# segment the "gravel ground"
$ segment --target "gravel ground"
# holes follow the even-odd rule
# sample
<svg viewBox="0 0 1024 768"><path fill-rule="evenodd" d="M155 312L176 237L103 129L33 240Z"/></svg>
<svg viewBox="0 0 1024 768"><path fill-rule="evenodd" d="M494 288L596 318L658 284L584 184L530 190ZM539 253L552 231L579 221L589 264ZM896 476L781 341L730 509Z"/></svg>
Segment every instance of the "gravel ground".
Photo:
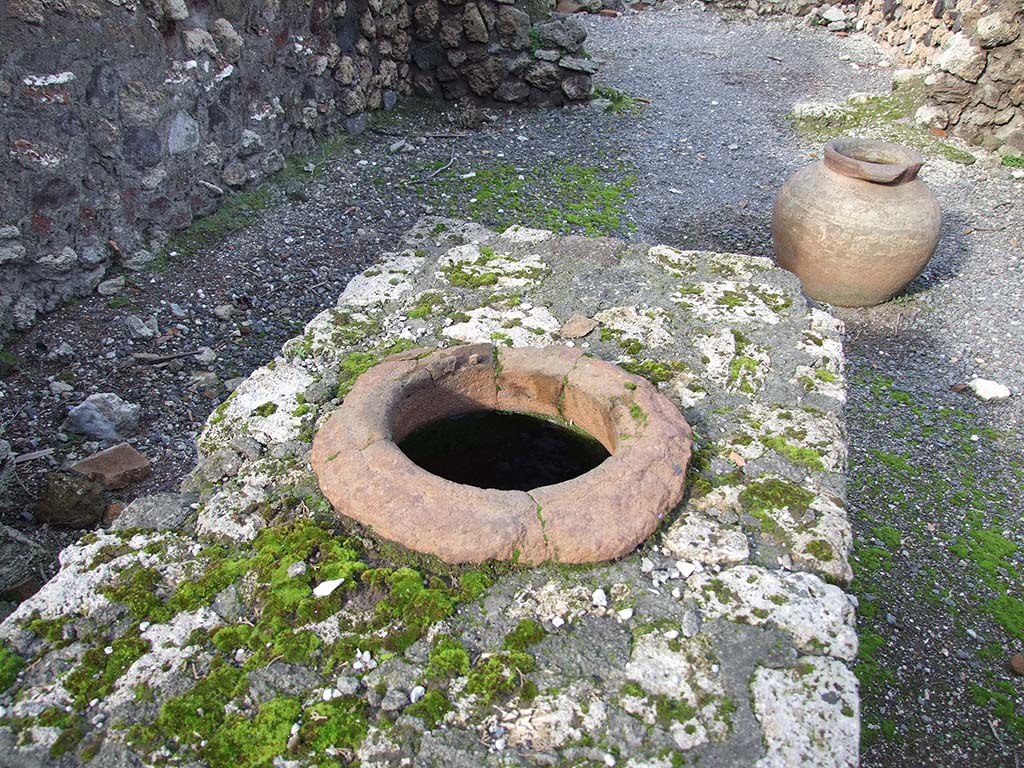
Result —
<svg viewBox="0 0 1024 768"><path fill-rule="evenodd" d="M44 472L98 448L59 431L66 409L92 391L113 391L144 408L136 444L154 463L151 478L125 490L123 498L174 488L194 461L193 437L208 412L227 396L231 382L265 361L318 310L331 304L353 273L364 268L423 212L465 215L496 226L513 220L616 234L683 247L771 255L769 219L773 197L787 175L821 151L801 143L785 117L794 102L809 99L843 100L850 92L887 89L892 72L882 52L862 36L840 38L782 21L730 22L710 13L688 12L588 19L591 53L604 62L599 80L651 102L622 116L587 108L499 113L480 130L462 131L455 114L413 102L376 121L376 129L312 159L315 171L272 188L269 206L250 217L225 217L225 230L248 224L192 258L171 258L162 270L129 276L125 305L95 296L56 312L7 347L18 363L0 382L2 417L16 453L55 448L53 456L18 465L19 484L3 517L55 551L77 535L31 524L32 502ZM1017 766L1024 741L1024 685L1008 671L1008 657L1024 645L1024 603L1020 603L1022 467L1020 398L988 405L950 388L977 375L998 380L1019 393L1024 385L1021 270L1022 186L989 160L967 167L931 157L924 173L947 213L937 257L906 295L880 308L838 312L848 323L851 515L858 535L854 589L862 604L862 657L858 667L864 701L865 765ZM133 351L172 355L206 346L217 354L211 363L186 356L161 364L134 364ZM124 316L156 317L161 333L153 340L132 340ZM582 199L601 214L566 222L561 213ZM72 393L52 395L54 380L72 384ZM50 356L65 341L74 352L64 359ZM221 305L233 306L227 321L212 312ZM391 146L406 136L408 151Z"/></svg>

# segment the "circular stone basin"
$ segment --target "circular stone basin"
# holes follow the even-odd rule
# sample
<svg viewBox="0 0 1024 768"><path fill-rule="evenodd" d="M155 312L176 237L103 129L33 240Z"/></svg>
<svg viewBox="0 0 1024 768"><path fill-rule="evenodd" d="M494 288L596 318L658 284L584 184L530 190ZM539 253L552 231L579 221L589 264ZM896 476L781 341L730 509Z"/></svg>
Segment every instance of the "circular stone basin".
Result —
<svg viewBox="0 0 1024 768"><path fill-rule="evenodd" d="M328 417L314 440L311 460L322 490L337 511L366 525L384 538L453 563L514 559L531 564L552 560L573 563L607 561L632 551L683 498L692 431L678 409L646 380L570 347L502 348L478 344L435 350L412 350L390 357L361 376L341 406ZM511 413L537 416L581 430L597 441L609 457L573 478L573 466L581 471L602 458L593 452L588 462L568 462L567 480L533 488L527 477L513 490L499 490L446 479L416 464L401 446L431 468L430 459L443 459L444 443L418 455L410 446L437 425L458 425L462 419L480 419L483 426ZM485 484L491 480L484 460L459 478ZM528 435L526 440L505 442L508 451L536 450L536 440ZM524 457L509 454L506 463L514 468Z"/></svg>

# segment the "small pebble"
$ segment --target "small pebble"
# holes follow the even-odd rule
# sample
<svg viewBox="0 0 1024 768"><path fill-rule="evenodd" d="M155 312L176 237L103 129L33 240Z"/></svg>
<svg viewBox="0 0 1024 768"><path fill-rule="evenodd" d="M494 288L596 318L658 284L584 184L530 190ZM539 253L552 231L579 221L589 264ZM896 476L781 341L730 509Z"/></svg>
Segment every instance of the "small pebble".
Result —
<svg viewBox="0 0 1024 768"><path fill-rule="evenodd" d="M602 588L597 588L592 595L592 601L593 605L602 608L607 607L607 596L605 592Z"/></svg>

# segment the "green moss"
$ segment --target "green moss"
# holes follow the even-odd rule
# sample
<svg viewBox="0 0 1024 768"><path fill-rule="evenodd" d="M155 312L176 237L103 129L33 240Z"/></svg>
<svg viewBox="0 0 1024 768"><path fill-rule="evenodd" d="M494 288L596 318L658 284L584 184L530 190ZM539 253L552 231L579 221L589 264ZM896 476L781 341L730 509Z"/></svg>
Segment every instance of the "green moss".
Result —
<svg viewBox="0 0 1024 768"><path fill-rule="evenodd" d="M686 364L681 362L666 362L650 360L635 361L627 361L619 363L620 367L633 374L641 376L656 384L669 381L681 372L687 370Z"/></svg>
<svg viewBox="0 0 1024 768"><path fill-rule="evenodd" d="M18 674L24 666L24 661L21 656L16 653L5 644L0 643L0 692L5 691L13 685L16 679Z"/></svg>
<svg viewBox="0 0 1024 768"><path fill-rule="evenodd" d="M219 628L212 635L212 642L221 651L229 655L241 648L252 648L254 644L255 627L250 624L237 624Z"/></svg>
<svg viewBox="0 0 1024 768"><path fill-rule="evenodd" d="M102 699L112 691L115 683L135 661L150 650L150 643L138 636L137 627L110 644L111 651L108 655L103 647L91 648L83 654L79 665L66 676L62 683L72 698L75 707L81 711L94 698Z"/></svg>
<svg viewBox="0 0 1024 768"><path fill-rule="evenodd" d="M452 286L472 289L494 285L499 281L500 273L475 271L468 269L463 262L455 262L445 266L441 270L447 280Z"/></svg>
<svg viewBox="0 0 1024 768"><path fill-rule="evenodd" d="M58 759L63 755L76 749L84 737L85 733L82 723L77 719L75 720L62 729L60 734L51 746L49 750L49 756L54 759Z"/></svg>
<svg viewBox="0 0 1024 768"><path fill-rule="evenodd" d="M425 319L433 315L436 309L444 303L442 295L435 292L426 292L419 296L416 302L406 313L409 318L416 319Z"/></svg>
<svg viewBox="0 0 1024 768"><path fill-rule="evenodd" d="M850 101L820 116L792 120L796 131L805 138L817 144L838 136L848 134L863 135L917 148L928 154L936 154L954 162L970 165L977 160L973 155L913 124L911 120L914 113L923 101L923 94L920 88L912 85L900 85L892 93L855 101Z"/></svg>
<svg viewBox="0 0 1024 768"><path fill-rule="evenodd" d="M660 694L650 698L655 706L656 720L663 727L668 728L674 723L684 724L696 717L697 709L683 700L676 700Z"/></svg>
<svg viewBox="0 0 1024 768"><path fill-rule="evenodd" d="M335 310L332 313L331 342L335 347L349 347L361 344L366 344L367 340L380 334L382 329L380 323L372 318L360 319L345 311Z"/></svg>
<svg viewBox="0 0 1024 768"><path fill-rule="evenodd" d="M198 219L187 229L176 234L167 245L166 252L178 254L179 261L193 258L204 248L219 242L228 235L246 227L255 221L258 215L270 202L272 187L266 183L253 189L226 197L215 212ZM152 266L159 270L170 268L165 256L155 261Z"/></svg>
<svg viewBox="0 0 1024 768"><path fill-rule="evenodd" d="M787 480L771 478L750 483L741 492L739 498L741 505L745 511L751 514L786 509L796 518L802 516L816 497L813 493Z"/></svg>
<svg viewBox="0 0 1024 768"><path fill-rule="evenodd" d="M722 305L732 308L742 306L747 303L747 296L743 293L730 290L725 290L722 295L716 299L716 303Z"/></svg>
<svg viewBox="0 0 1024 768"><path fill-rule="evenodd" d="M913 474L916 470L910 462L908 457L903 456L893 453L876 449L869 449L869 453L878 461L892 471L908 474Z"/></svg>
<svg viewBox="0 0 1024 768"><path fill-rule="evenodd" d="M641 111L643 102L616 88L605 84L595 84L591 99L602 99L610 102L604 111L618 115L632 115Z"/></svg>
<svg viewBox="0 0 1024 768"><path fill-rule="evenodd" d="M205 677L199 680L191 690L164 703L154 723L135 727L129 733L130 740L145 747L154 748L164 741L195 748L214 737L226 720L225 706L244 692L248 686L247 680L242 670L218 660Z"/></svg>
<svg viewBox="0 0 1024 768"><path fill-rule="evenodd" d="M1007 154L1002 157L1001 163L1004 167L1017 168L1024 168L1024 156Z"/></svg>
<svg viewBox="0 0 1024 768"><path fill-rule="evenodd" d="M819 453L812 448L794 445L781 436L770 436L761 438L762 443L783 456L794 464L814 470L825 471L825 466Z"/></svg>
<svg viewBox="0 0 1024 768"><path fill-rule="evenodd" d="M835 554L831 545L826 541L822 539L816 539L809 542L805 548L806 552L817 559L822 562L828 562L835 559Z"/></svg>
<svg viewBox="0 0 1024 768"><path fill-rule="evenodd" d="M59 617L55 619L42 619L36 611L31 618L23 622L23 627L46 641L53 646L61 646L65 644L64 637L64 628L74 621L74 617L69 615Z"/></svg>
<svg viewBox="0 0 1024 768"><path fill-rule="evenodd" d="M994 620L1009 634L1019 640L1024 640L1024 602L1007 594L1001 594L985 602L986 608Z"/></svg>
<svg viewBox="0 0 1024 768"><path fill-rule="evenodd" d="M531 619L523 619L517 624L516 628L505 637L504 644L507 649L511 651L525 651L526 648L539 642L546 636L546 632L542 625Z"/></svg>
<svg viewBox="0 0 1024 768"><path fill-rule="evenodd" d="M635 403L630 405L630 416L640 425L645 425L647 422L647 415L639 405Z"/></svg>
<svg viewBox="0 0 1024 768"><path fill-rule="evenodd" d="M410 705L404 710L404 714L421 719L428 729L432 729L442 722L445 714L453 708L444 694L436 690L428 690L420 700Z"/></svg>
<svg viewBox="0 0 1024 768"><path fill-rule="evenodd" d="M265 402L252 410L251 415L258 417L267 417L275 413L278 409L278 405L273 402Z"/></svg>
<svg viewBox="0 0 1024 768"><path fill-rule="evenodd" d="M292 725L297 722L301 709L299 700L288 697L278 697L266 702L260 706L254 717L250 719L239 714L233 714L226 718L221 726L212 734L207 744L201 751L204 759L213 768L259 768L270 765L275 757L285 754Z"/></svg>
<svg viewBox="0 0 1024 768"><path fill-rule="evenodd" d="M351 390L359 376L377 364L380 359L376 354L367 352L354 352L345 356L339 363L339 381L336 396L343 399Z"/></svg>
<svg viewBox="0 0 1024 768"><path fill-rule="evenodd" d="M735 355L730 362L728 380L730 385L747 394L753 394L756 390L752 379L757 373L760 364L756 359L743 355Z"/></svg>
<svg viewBox="0 0 1024 768"><path fill-rule="evenodd" d="M739 597L732 589L727 586L718 578L713 578L708 584L708 588L718 601L724 605L739 602Z"/></svg>
<svg viewBox="0 0 1024 768"><path fill-rule="evenodd" d="M467 693L477 696L480 704L487 707L496 697L510 695L518 692L527 694L525 698L530 698L529 694L537 690L526 688L524 675L534 669L533 657L523 652L511 651L504 651L481 658L470 671L465 689Z"/></svg>
<svg viewBox="0 0 1024 768"><path fill-rule="evenodd" d="M1024 707L1017 706L1016 701L1018 693L1013 684L1005 681L992 681L989 688L969 682L968 688L972 701L976 706L991 708L993 714L1002 721L1007 730L1017 739L1024 739Z"/></svg>
<svg viewBox="0 0 1024 768"><path fill-rule="evenodd" d="M471 178L451 170L440 174L430 182L430 189L438 195L430 202L448 215L482 222L501 230L513 224L543 228L563 233L575 232L595 236L631 231L635 227L626 220L626 203L634 194L635 177L620 163L609 162L603 165L585 166L563 160L546 162L524 168L517 168L511 165L498 165L475 168ZM483 282L479 285L488 285L494 282Z"/></svg>
<svg viewBox="0 0 1024 768"><path fill-rule="evenodd" d="M482 570L470 570L461 574L459 578L459 587L460 589L458 598L459 602L472 602L482 595L493 584L493 579L490 574Z"/></svg>
<svg viewBox="0 0 1024 768"><path fill-rule="evenodd" d="M160 596L163 586L163 578L158 570L140 565L134 565L121 571L113 585L100 588L100 593L113 601L124 605L133 619L139 622L146 621L153 623L161 623L170 619L174 613L166 606Z"/></svg>
<svg viewBox="0 0 1024 768"><path fill-rule="evenodd" d="M327 755L327 749L354 751L361 745L367 734L369 727L365 700L355 697L347 697L316 704L305 711L303 718L304 722L300 731L300 740L303 750L317 756Z"/></svg>
<svg viewBox="0 0 1024 768"><path fill-rule="evenodd" d="M636 698L646 698L646 693L640 685L634 681L628 680L621 685L620 692L621 695Z"/></svg>
<svg viewBox="0 0 1024 768"><path fill-rule="evenodd" d="M377 622L398 623L398 627L389 634L385 644L390 650L403 651L419 638L430 625L450 615L454 608L455 598L447 589L425 586L423 576L419 571L409 568L401 568L396 570L380 569L365 572L364 581L388 588L388 598L378 601L375 610Z"/></svg>
<svg viewBox="0 0 1024 768"><path fill-rule="evenodd" d="M817 368L814 372L815 378L826 383L835 383L839 380L836 375L826 368Z"/></svg>
<svg viewBox="0 0 1024 768"><path fill-rule="evenodd" d="M448 635L441 635L437 639L429 655L428 663L425 674L429 678L447 678L467 675L470 667L470 661L468 652L458 640Z"/></svg>

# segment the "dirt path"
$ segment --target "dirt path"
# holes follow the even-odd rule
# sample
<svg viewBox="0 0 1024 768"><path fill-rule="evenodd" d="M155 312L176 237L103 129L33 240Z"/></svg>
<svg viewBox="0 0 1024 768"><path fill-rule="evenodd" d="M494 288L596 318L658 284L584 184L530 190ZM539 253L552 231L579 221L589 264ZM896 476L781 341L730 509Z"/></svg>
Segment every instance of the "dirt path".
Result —
<svg viewBox="0 0 1024 768"><path fill-rule="evenodd" d="M193 437L208 412L228 394L227 383L266 360L423 212L452 214L494 225L516 222L594 233L614 233L675 246L770 255L769 215L773 196L787 175L817 153L818 145L802 143L787 118L793 102L811 99L843 100L852 91L887 90L892 70L872 43L856 36L843 39L779 22L728 22L710 13L688 12L590 20L590 52L604 64L598 80L645 100L620 115L590 109L505 113L479 131L464 131L433 106L411 103L377 121L377 131L333 145L266 193L243 197L211 223L209 239L156 272L132 275L123 299L91 298L56 312L7 347L16 368L0 381L8 437L20 453L54 447L55 455L19 467L23 487L12 499L4 521L22 527L55 551L75 535L32 526L27 517L42 472L96 448L58 431L67 407L94 391L113 391L144 407L137 445L154 463L154 474L125 497L174 488L194 461ZM1007 658L1024 646L1024 607L1020 592L1022 481L1019 398L988 406L949 388L976 375L999 380L1019 393L1024 379L1021 333L1021 186L998 168L968 167L930 156L925 175L947 211L940 253L909 295L877 309L839 312L848 323L851 515L858 533L855 592L861 601L862 685L866 765L1013 765L1024 741L1024 685L1007 670ZM215 350L212 363L188 357L161 367L132 365L132 352L177 353L205 347ZM131 340L124 316L158 317L159 338ZM69 360L47 358L63 341L75 350ZM50 392L54 380L74 387L66 397ZM227 304L233 315L222 321L212 310ZM406 136L410 151L392 146Z"/></svg>

